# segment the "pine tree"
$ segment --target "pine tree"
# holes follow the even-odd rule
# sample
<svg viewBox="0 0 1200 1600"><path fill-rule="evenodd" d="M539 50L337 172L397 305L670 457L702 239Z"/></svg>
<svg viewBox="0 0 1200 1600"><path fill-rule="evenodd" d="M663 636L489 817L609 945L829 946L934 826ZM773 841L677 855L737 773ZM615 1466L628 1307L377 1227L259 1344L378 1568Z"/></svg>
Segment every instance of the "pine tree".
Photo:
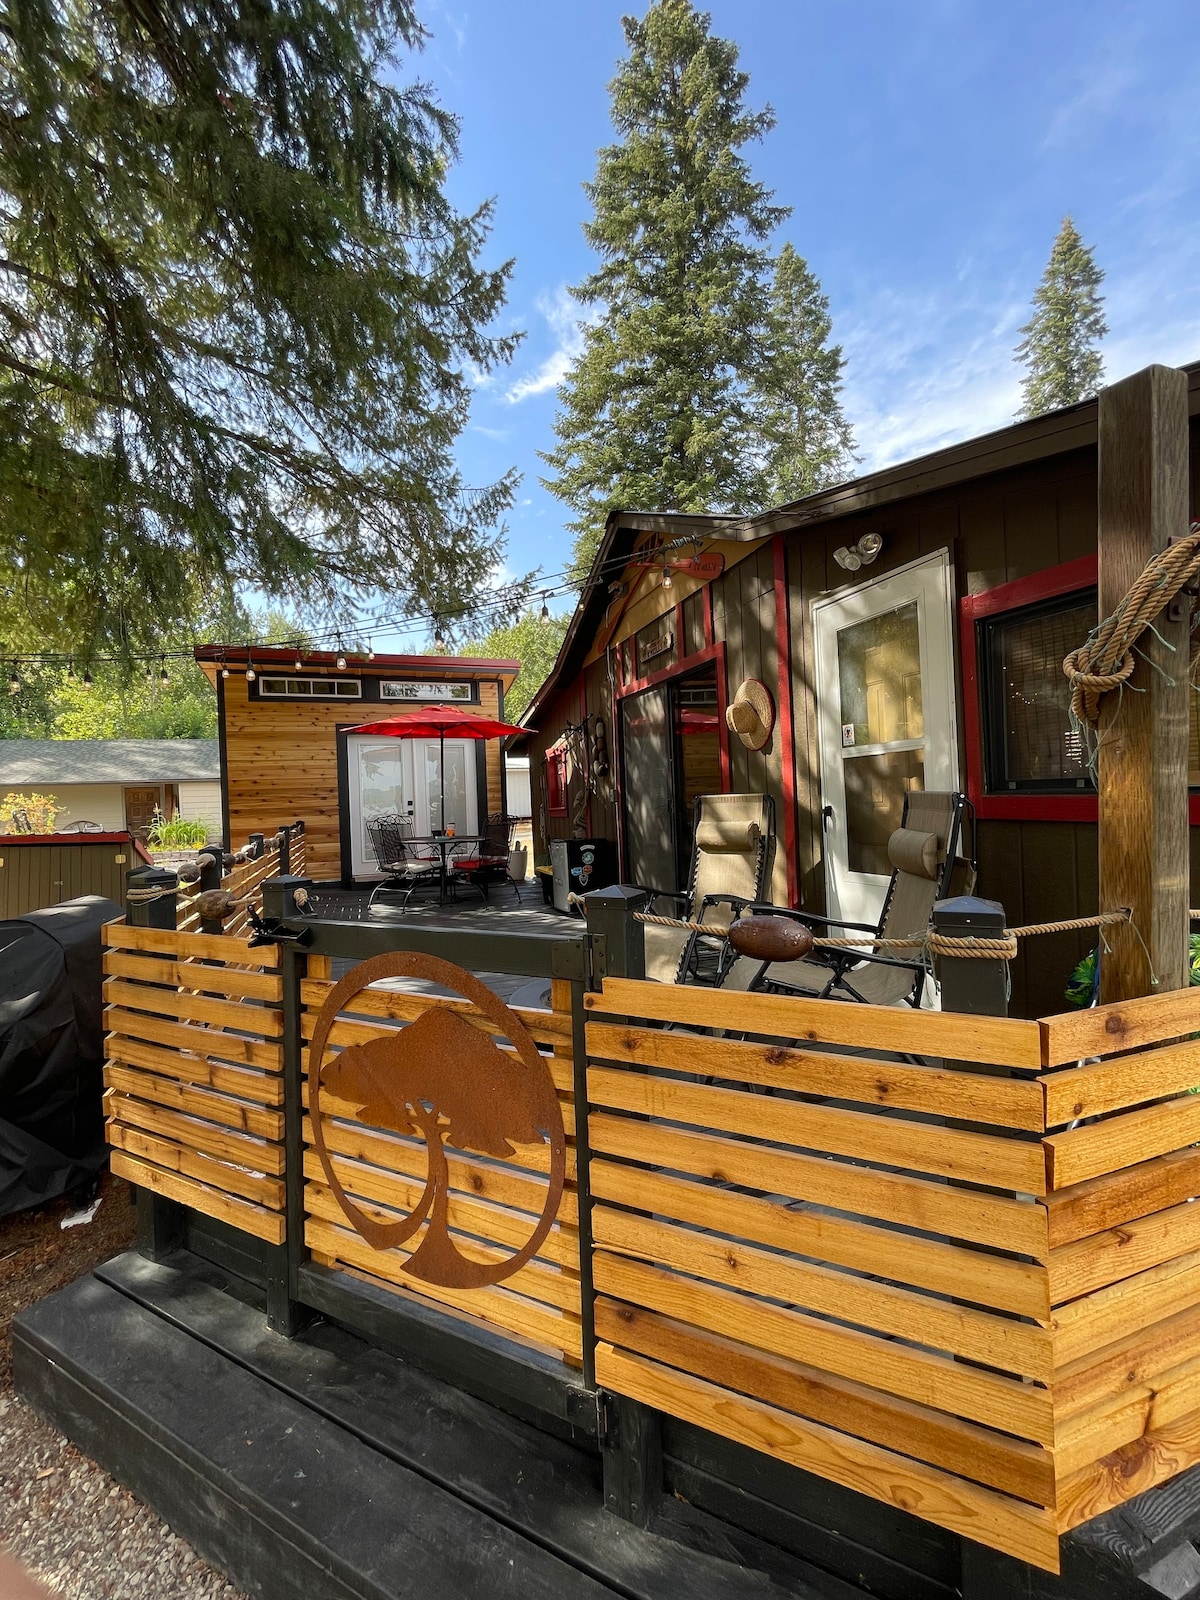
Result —
<svg viewBox="0 0 1200 1600"><path fill-rule="evenodd" d="M474 491L460 480L452 450L468 414L470 368L487 370L510 355L515 342L483 332L503 302L508 269L479 266L490 211L460 215L443 192L458 125L421 87L397 87L398 51L416 51L424 36L406 0L0 0L0 638L10 642L28 624L47 648L129 651L190 616L191 597L245 585L329 613L369 590L386 588L398 607L442 611L485 578L497 558L496 520L512 498L513 477Z"/></svg>
<svg viewBox="0 0 1200 1600"><path fill-rule="evenodd" d="M590 566L609 509L616 507L699 512L746 508L758 503L760 489L749 379L760 357L769 264L764 244L788 211L771 203L771 193L753 178L742 151L774 126L771 110L749 111L743 103L748 82L734 43L711 36L709 17L686 0L656 0L643 19L622 20L629 53L610 85L612 119L619 139L599 152L595 181L585 187L594 211L584 231L601 264L574 292L583 307L600 313L583 327L584 346L560 391L556 449L543 457L554 471L544 482L574 510L574 571L581 577Z"/></svg>
<svg viewBox="0 0 1200 1600"><path fill-rule="evenodd" d="M1015 356L1024 365L1023 404L1018 415L1027 419L1096 395L1103 378L1103 362L1097 346L1107 331L1099 288L1105 274L1095 263L1093 250L1085 246L1069 215L1063 221L1035 296L1033 316L1021 330L1023 337Z"/></svg>
<svg viewBox="0 0 1200 1600"><path fill-rule="evenodd" d="M796 499L844 478L855 460L853 432L839 401L845 362L841 346L828 343L832 330L828 299L804 259L787 242L776 260L768 313L765 356L756 383L758 406L757 424L764 444L764 507Z"/></svg>

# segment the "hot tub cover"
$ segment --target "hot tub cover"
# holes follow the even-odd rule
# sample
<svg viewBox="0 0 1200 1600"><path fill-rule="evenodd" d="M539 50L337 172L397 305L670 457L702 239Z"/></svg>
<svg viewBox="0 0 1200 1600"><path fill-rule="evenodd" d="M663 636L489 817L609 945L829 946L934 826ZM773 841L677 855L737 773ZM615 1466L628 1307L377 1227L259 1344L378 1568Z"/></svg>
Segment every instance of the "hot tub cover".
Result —
<svg viewBox="0 0 1200 1600"><path fill-rule="evenodd" d="M122 914L118 904L98 896L86 896L0 923L0 1216L47 1202L96 1174L105 1159L102 1101L103 1056L101 926Z"/></svg>

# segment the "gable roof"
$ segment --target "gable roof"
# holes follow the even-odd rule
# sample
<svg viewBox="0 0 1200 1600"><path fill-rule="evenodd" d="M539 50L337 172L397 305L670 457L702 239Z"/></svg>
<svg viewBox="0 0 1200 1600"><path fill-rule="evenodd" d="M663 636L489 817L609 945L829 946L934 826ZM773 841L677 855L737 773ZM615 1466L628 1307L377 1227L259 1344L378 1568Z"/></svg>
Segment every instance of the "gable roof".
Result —
<svg viewBox="0 0 1200 1600"><path fill-rule="evenodd" d="M127 784L191 781L220 781L218 740L13 740L0 740L0 788L22 785Z"/></svg>
<svg viewBox="0 0 1200 1600"><path fill-rule="evenodd" d="M643 533L659 533L666 541L692 532L715 539L751 543L780 532L797 531L934 490L954 487L1016 466L1096 447L1098 431L1098 399L1092 399L975 437L844 482L779 507L746 516L616 511L609 514L602 540L553 667L518 720L532 734L540 712L559 687L579 671L608 606L610 585L619 579ZM1200 362L1181 366L1188 377L1188 416L1200 416ZM520 747L524 740L514 735L510 744Z"/></svg>

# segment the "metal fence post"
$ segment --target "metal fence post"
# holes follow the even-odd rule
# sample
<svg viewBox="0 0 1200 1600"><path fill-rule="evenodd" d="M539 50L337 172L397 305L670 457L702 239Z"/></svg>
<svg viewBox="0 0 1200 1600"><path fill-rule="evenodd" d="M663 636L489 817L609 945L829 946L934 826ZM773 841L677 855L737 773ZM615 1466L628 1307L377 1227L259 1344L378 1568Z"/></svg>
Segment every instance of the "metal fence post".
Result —
<svg viewBox="0 0 1200 1600"><path fill-rule="evenodd" d="M644 925L633 918L635 912L644 910L650 899L648 892L632 886L614 885L588 894L584 901L588 932L604 940L604 969L608 977L645 978L645 954Z"/></svg>
<svg viewBox="0 0 1200 1600"><path fill-rule="evenodd" d="M138 1251L152 1261L161 1260L183 1245L185 1232L185 1209L180 1203L158 1195L148 1188L135 1186L137 1217L136 1244ZM174 871L153 866L142 866L126 873L126 891L158 891L158 897L144 900L140 898L126 901L126 920L129 926L173 932L176 927L178 878Z"/></svg>
<svg viewBox="0 0 1200 1600"><path fill-rule="evenodd" d="M143 900L139 898L126 901L126 919L129 926L173 931L176 926L178 876L173 870L152 866L146 866L129 870L126 875L126 890L159 890L157 898Z"/></svg>
<svg viewBox="0 0 1200 1600"><path fill-rule="evenodd" d="M602 1456L604 1504L608 1511L640 1527L649 1526L662 1493L663 1481L660 1412L628 1397L600 1391L599 1433ZM602 972L607 977L645 979L644 925L635 919L635 913L644 909L650 898L646 891L628 885L615 885L586 895L585 904L588 929L603 953Z"/></svg>
<svg viewBox="0 0 1200 1600"><path fill-rule="evenodd" d="M303 1046L301 1030L301 986L308 968L306 952L294 946L280 946L282 988L285 1169L285 1237L283 1245L264 1247L267 1282L267 1322L271 1330L291 1338L312 1320L313 1313L298 1302L298 1273L309 1254L304 1244ZM311 878L288 875L265 880L261 886L264 919L295 923L303 914L294 903L296 890L311 890Z"/></svg>

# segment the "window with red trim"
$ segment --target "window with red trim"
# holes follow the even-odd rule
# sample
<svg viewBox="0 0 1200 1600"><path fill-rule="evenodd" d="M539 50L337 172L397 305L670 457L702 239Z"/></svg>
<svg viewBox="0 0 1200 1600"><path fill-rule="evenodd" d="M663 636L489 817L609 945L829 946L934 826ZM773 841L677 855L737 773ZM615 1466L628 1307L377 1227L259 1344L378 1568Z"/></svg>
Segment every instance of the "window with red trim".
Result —
<svg viewBox="0 0 1200 1600"><path fill-rule="evenodd" d="M1083 737L1070 721L1068 683L1060 664L1067 653L1082 643L1097 621L1097 561L1093 555L963 599L960 611L969 792L982 818L1089 821L1096 818L1095 786ZM1189 752L1189 785L1200 787L1200 696L1192 695ZM1200 821L1200 797L1192 796L1192 822Z"/></svg>
<svg viewBox="0 0 1200 1600"><path fill-rule="evenodd" d="M552 815L565 815L568 809L567 790L567 754L565 744L559 744L549 749L545 756L548 813Z"/></svg>

